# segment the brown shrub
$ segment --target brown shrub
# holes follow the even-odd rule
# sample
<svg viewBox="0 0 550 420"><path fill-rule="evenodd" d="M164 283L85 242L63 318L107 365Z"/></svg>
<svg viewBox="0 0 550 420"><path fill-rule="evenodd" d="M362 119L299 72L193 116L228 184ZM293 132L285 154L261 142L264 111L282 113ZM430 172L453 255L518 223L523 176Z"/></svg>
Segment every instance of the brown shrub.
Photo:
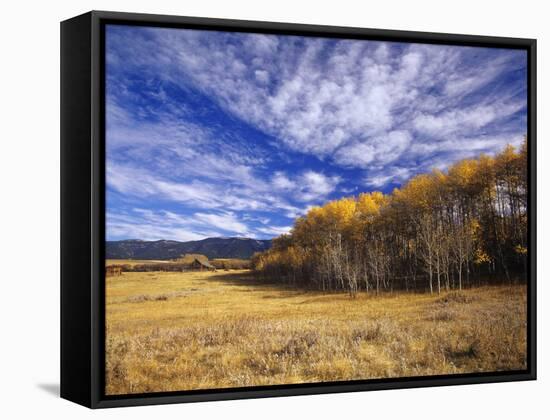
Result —
<svg viewBox="0 0 550 420"><path fill-rule="evenodd" d="M381 322L373 322L371 323L366 323L360 327L356 327L352 328L351 335L352 342L359 343L362 341L372 341L379 340L383 338L383 326Z"/></svg>
<svg viewBox="0 0 550 420"><path fill-rule="evenodd" d="M445 309L441 309L437 310L428 317L429 320L436 321L444 322L453 321L456 317L456 313L455 311L448 308L443 308Z"/></svg>
<svg viewBox="0 0 550 420"><path fill-rule="evenodd" d="M130 297L127 301L131 303L140 303L150 301L164 301L168 300L169 296L165 294L160 294L162 295L139 295Z"/></svg>
<svg viewBox="0 0 550 420"><path fill-rule="evenodd" d="M470 303L474 301L473 297L465 294L465 293L458 291L454 291L447 294L439 299L438 302L444 304L454 303L465 304Z"/></svg>
<svg viewBox="0 0 550 420"><path fill-rule="evenodd" d="M273 354L280 357L286 357L297 358L301 357L310 351L311 348L319 342L319 335L317 332L309 330L308 332L307 330L299 333L294 333L279 350L275 351Z"/></svg>
<svg viewBox="0 0 550 420"><path fill-rule="evenodd" d="M479 357L481 352L480 345L480 340L475 339L466 343L462 343L458 345L448 345L445 349L445 353L446 357L456 362L460 362L461 359L469 359Z"/></svg>

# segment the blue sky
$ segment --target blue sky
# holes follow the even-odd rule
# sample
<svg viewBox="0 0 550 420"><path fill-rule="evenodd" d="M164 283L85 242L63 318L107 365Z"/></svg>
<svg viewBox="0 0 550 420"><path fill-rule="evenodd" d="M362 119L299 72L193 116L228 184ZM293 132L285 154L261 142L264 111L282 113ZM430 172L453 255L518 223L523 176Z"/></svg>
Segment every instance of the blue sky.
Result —
<svg viewBox="0 0 550 420"><path fill-rule="evenodd" d="M526 52L515 50L250 34L108 25L106 31L106 127L107 239L192 240L215 236L242 236L264 239L289 231L294 219L312 207L340 197L376 190L389 192L416 174L436 168L445 169L450 163L482 153L495 154L507 144L519 145L526 133Z"/></svg>

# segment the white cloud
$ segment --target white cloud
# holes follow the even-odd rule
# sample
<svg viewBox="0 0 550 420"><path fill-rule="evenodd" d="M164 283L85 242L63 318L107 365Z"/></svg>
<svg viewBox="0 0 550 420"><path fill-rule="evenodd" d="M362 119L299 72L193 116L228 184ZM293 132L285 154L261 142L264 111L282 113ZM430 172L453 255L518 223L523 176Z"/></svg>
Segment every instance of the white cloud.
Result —
<svg viewBox="0 0 550 420"><path fill-rule="evenodd" d="M156 71L171 81L182 84L192 83L230 112L273 136L292 150L330 159L334 156L336 163L358 167L391 163L410 141L411 129L430 135L445 135L459 130L478 129L517 110L518 102L504 106L498 100L464 109L460 101L469 94L489 84L509 67L514 56L507 54L497 55L493 58L488 54L483 66L467 66L468 56L484 51L467 47L413 44L401 45L398 54L389 43L346 40L333 41L311 38L305 43L298 37L283 37L251 34L223 35L208 32L153 29L147 32L153 36L157 54L162 54L171 65L162 67L149 63ZM407 133L401 140L392 138L396 133ZM210 54L196 54L206 48ZM353 162L353 153L357 154L357 161Z"/></svg>
<svg viewBox="0 0 550 420"><path fill-rule="evenodd" d="M254 237L252 230L244 221L239 220L238 216L231 212L199 212L184 216L171 211L163 210L153 211L149 209L134 208L124 213L107 212L107 231L110 237L127 238L134 238L146 240L155 240L164 239L184 241L204 239L204 238L231 235Z"/></svg>
<svg viewBox="0 0 550 420"><path fill-rule="evenodd" d="M296 179L294 189L282 193L275 194L272 187L267 183L252 181L248 186L241 184L234 186L224 183L205 182L194 180L187 182L183 179L171 179L150 173L147 169L124 165L111 161L107 161L107 187L123 194L128 199L134 198L142 200L156 199L187 207L194 207L209 210L242 211L259 211L280 212L290 218L296 217L303 214L303 209L290 204L288 198L292 198L302 202L319 199L325 199L327 194L333 191L339 181L339 177L329 177L312 172L307 172Z"/></svg>
<svg viewBox="0 0 550 420"><path fill-rule="evenodd" d="M450 75L445 82L444 89L445 93L450 96L462 96L468 93L476 90L492 82L510 63L509 57L505 55L502 55L492 60L487 66L472 66L466 71L455 72Z"/></svg>
<svg viewBox="0 0 550 420"><path fill-rule="evenodd" d="M300 201L307 202L326 197L333 192L341 179L339 176L328 177L323 174L312 171L306 171L299 179L300 195L296 198Z"/></svg>
<svg viewBox="0 0 550 420"><path fill-rule="evenodd" d="M470 137L464 137L456 136L444 141L423 143L424 142L415 142L411 147L409 152L411 157L421 158L428 163L432 160L434 155L439 155L444 154L456 161L466 156L471 158L480 154L480 153L493 154L502 150L506 145L511 144L515 146L520 145L523 140L523 135L520 131L515 133L495 136L485 135Z"/></svg>
<svg viewBox="0 0 550 420"><path fill-rule="evenodd" d="M438 114L421 113L414 119L413 124L418 131L429 134L432 136L446 136L453 133L462 132L468 132L468 130L477 130L496 120L504 118L520 110L525 104L520 102L509 104L482 104L463 109L454 109Z"/></svg>
<svg viewBox="0 0 550 420"><path fill-rule="evenodd" d="M272 186L278 190L288 191L289 190L293 190L297 187L295 182L290 180L284 173L279 171L280 172L276 172L272 178Z"/></svg>
<svg viewBox="0 0 550 420"><path fill-rule="evenodd" d="M254 238L260 236L274 237L289 232L293 226L285 226L269 225L269 219L260 220L260 224L254 227L246 223L246 218L239 219L237 214L230 212L199 212L186 216L178 214L172 211L134 208L125 212L115 212L111 211L107 213L107 225L108 241L117 238L151 240L157 240L161 239L183 241L198 240L210 237L217 237L230 235Z"/></svg>
<svg viewBox="0 0 550 420"><path fill-rule="evenodd" d="M456 137L444 141L423 143L419 142L413 144L408 151L408 166L393 166L393 165L377 167L368 170L363 183L368 187L381 188L391 184L402 184L416 174L429 172L434 169L446 170L452 164L462 159L475 158L482 153L493 155L499 152L508 145L519 147L523 140L523 135L519 132L510 134L494 136Z"/></svg>
<svg viewBox="0 0 550 420"><path fill-rule="evenodd" d="M411 136L408 131L400 130L392 131L382 136L372 138L365 141L353 143L343 147L338 150L334 157L335 161L341 165L351 167L366 168L373 164L379 165L393 162L400 158L403 153L408 149L411 143Z"/></svg>
<svg viewBox="0 0 550 420"><path fill-rule="evenodd" d="M234 213L230 212L225 212L223 213L217 214L195 213L194 217L205 224L222 230L233 232L240 234L245 236L249 234L249 228L243 223L239 221Z"/></svg>
<svg viewBox="0 0 550 420"><path fill-rule="evenodd" d="M182 241L183 242L203 239L208 236L194 233L186 229L173 228L164 224L155 225L151 224L135 223L123 223L120 222L108 224L108 233L110 238L121 238L134 239L149 240L153 241L162 239Z"/></svg>
<svg viewBox="0 0 550 420"><path fill-rule="evenodd" d="M239 208L244 207L255 208L259 205L253 200L247 201L247 197L235 196L227 193L222 187L209 183L194 181L188 183L173 181L151 174L147 170L121 165L111 161L107 165L107 186L123 194L140 198L158 198L171 201L185 205L209 209L229 207Z"/></svg>
<svg viewBox="0 0 550 420"><path fill-rule="evenodd" d="M290 232L292 228L292 226L269 226L265 227L260 227L256 229L260 232L268 235L279 236L283 234L286 234Z"/></svg>
<svg viewBox="0 0 550 420"><path fill-rule="evenodd" d="M264 84L268 83L270 79L269 74L266 70L255 70L254 74L257 81Z"/></svg>
<svg viewBox="0 0 550 420"><path fill-rule="evenodd" d="M188 220L183 220L175 221L168 218L166 214L156 213L149 210L134 209L131 214L125 214L108 212L106 217L107 231L107 239L118 238L131 239L154 240L165 239L183 241L198 240L210 236L209 234L214 232L196 232L194 228Z"/></svg>
<svg viewBox="0 0 550 420"><path fill-rule="evenodd" d="M364 182L367 186L371 187L380 188L385 186L391 183L396 184L402 183L411 177L414 173L411 169L402 167L392 167L379 171L373 171L373 173L369 173Z"/></svg>
<svg viewBox="0 0 550 420"><path fill-rule="evenodd" d="M290 194L294 200L302 202L308 202L318 200L323 200L334 191L342 179L338 176L327 176L322 173L308 170L291 178L281 171L275 173L272 178L271 183L274 189L283 193Z"/></svg>
<svg viewBox="0 0 550 420"><path fill-rule="evenodd" d="M116 44L118 37L129 36L121 45L131 45L108 52L108 66L139 74L148 82L147 91L160 105L149 104L133 92L124 76L108 82L107 109L107 182L109 187L129 202L142 199L184 207L190 216L185 221L175 212L157 213L153 221L142 219L144 226L155 227L160 216L193 235L202 235L191 226L218 229L229 226L235 232L262 233L261 229L278 229L263 222L256 232L239 212L261 212L293 218L302 215L309 205L321 203L346 190L349 180L335 175L336 167L361 169L364 174L363 186L380 188L390 183L401 183L416 173L482 152L490 153L500 149L507 142L518 143L524 134L517 126L505 126L506 120L525 105L524 88L494 83L504 72L521 66L520 53L461 47L357 41L250 34L231 34L206 31L142 28L138 39L136 31L109 36L108 41ZM203 124L195 118L198 111L164 88L164 84L177 87L187 94L199 91L236 121L243 122L268 135L276 151L268 150L215 121ZM290 151L317 156L324 168L301 166L271 173L272 163ZM121 106L126 100L135 105L131 110ZM471 66L472 57L477 54L478 66ZM125 229L121 220L116 229Z"/></svg>

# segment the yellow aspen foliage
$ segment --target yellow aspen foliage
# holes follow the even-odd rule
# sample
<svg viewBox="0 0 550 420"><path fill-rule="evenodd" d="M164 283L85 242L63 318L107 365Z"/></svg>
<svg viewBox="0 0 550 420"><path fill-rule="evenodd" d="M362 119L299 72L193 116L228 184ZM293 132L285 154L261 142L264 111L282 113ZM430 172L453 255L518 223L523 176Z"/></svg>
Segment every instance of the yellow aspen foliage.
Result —
<svg viewBox="0 0 550 420"><path fill-rule="evenodd" d="M434 169L430 172L414 176L400 188L395 188L390 195L379 192L362 192L356 197L346 197L312 208L303 216L296 219L291 233L276 238L270 250L254 256L253 265L260 273L278 281L328 290L346 289L352 295L359 289L372 290L403 288L416 288L430 291L467 286L478 279L494 276L504 279L514 275L524 276L527 248L527 139L519 152L511 145L495 156L480 155L477 159L464 159L452 165L446 170Z"/></svg>

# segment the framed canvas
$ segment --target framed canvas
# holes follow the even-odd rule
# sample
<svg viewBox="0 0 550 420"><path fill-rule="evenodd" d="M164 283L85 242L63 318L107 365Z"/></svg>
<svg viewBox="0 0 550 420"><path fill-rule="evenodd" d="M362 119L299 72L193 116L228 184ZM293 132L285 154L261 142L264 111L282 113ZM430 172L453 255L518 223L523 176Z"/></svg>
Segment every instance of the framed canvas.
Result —
<svg viewBox="0 0 550 420"><path fill-rule="evenodd" d="M93 11L61 23L61 397L91 408L528 380L536 379L535 187L536 143L536 40L105 12Z"/></svg>

